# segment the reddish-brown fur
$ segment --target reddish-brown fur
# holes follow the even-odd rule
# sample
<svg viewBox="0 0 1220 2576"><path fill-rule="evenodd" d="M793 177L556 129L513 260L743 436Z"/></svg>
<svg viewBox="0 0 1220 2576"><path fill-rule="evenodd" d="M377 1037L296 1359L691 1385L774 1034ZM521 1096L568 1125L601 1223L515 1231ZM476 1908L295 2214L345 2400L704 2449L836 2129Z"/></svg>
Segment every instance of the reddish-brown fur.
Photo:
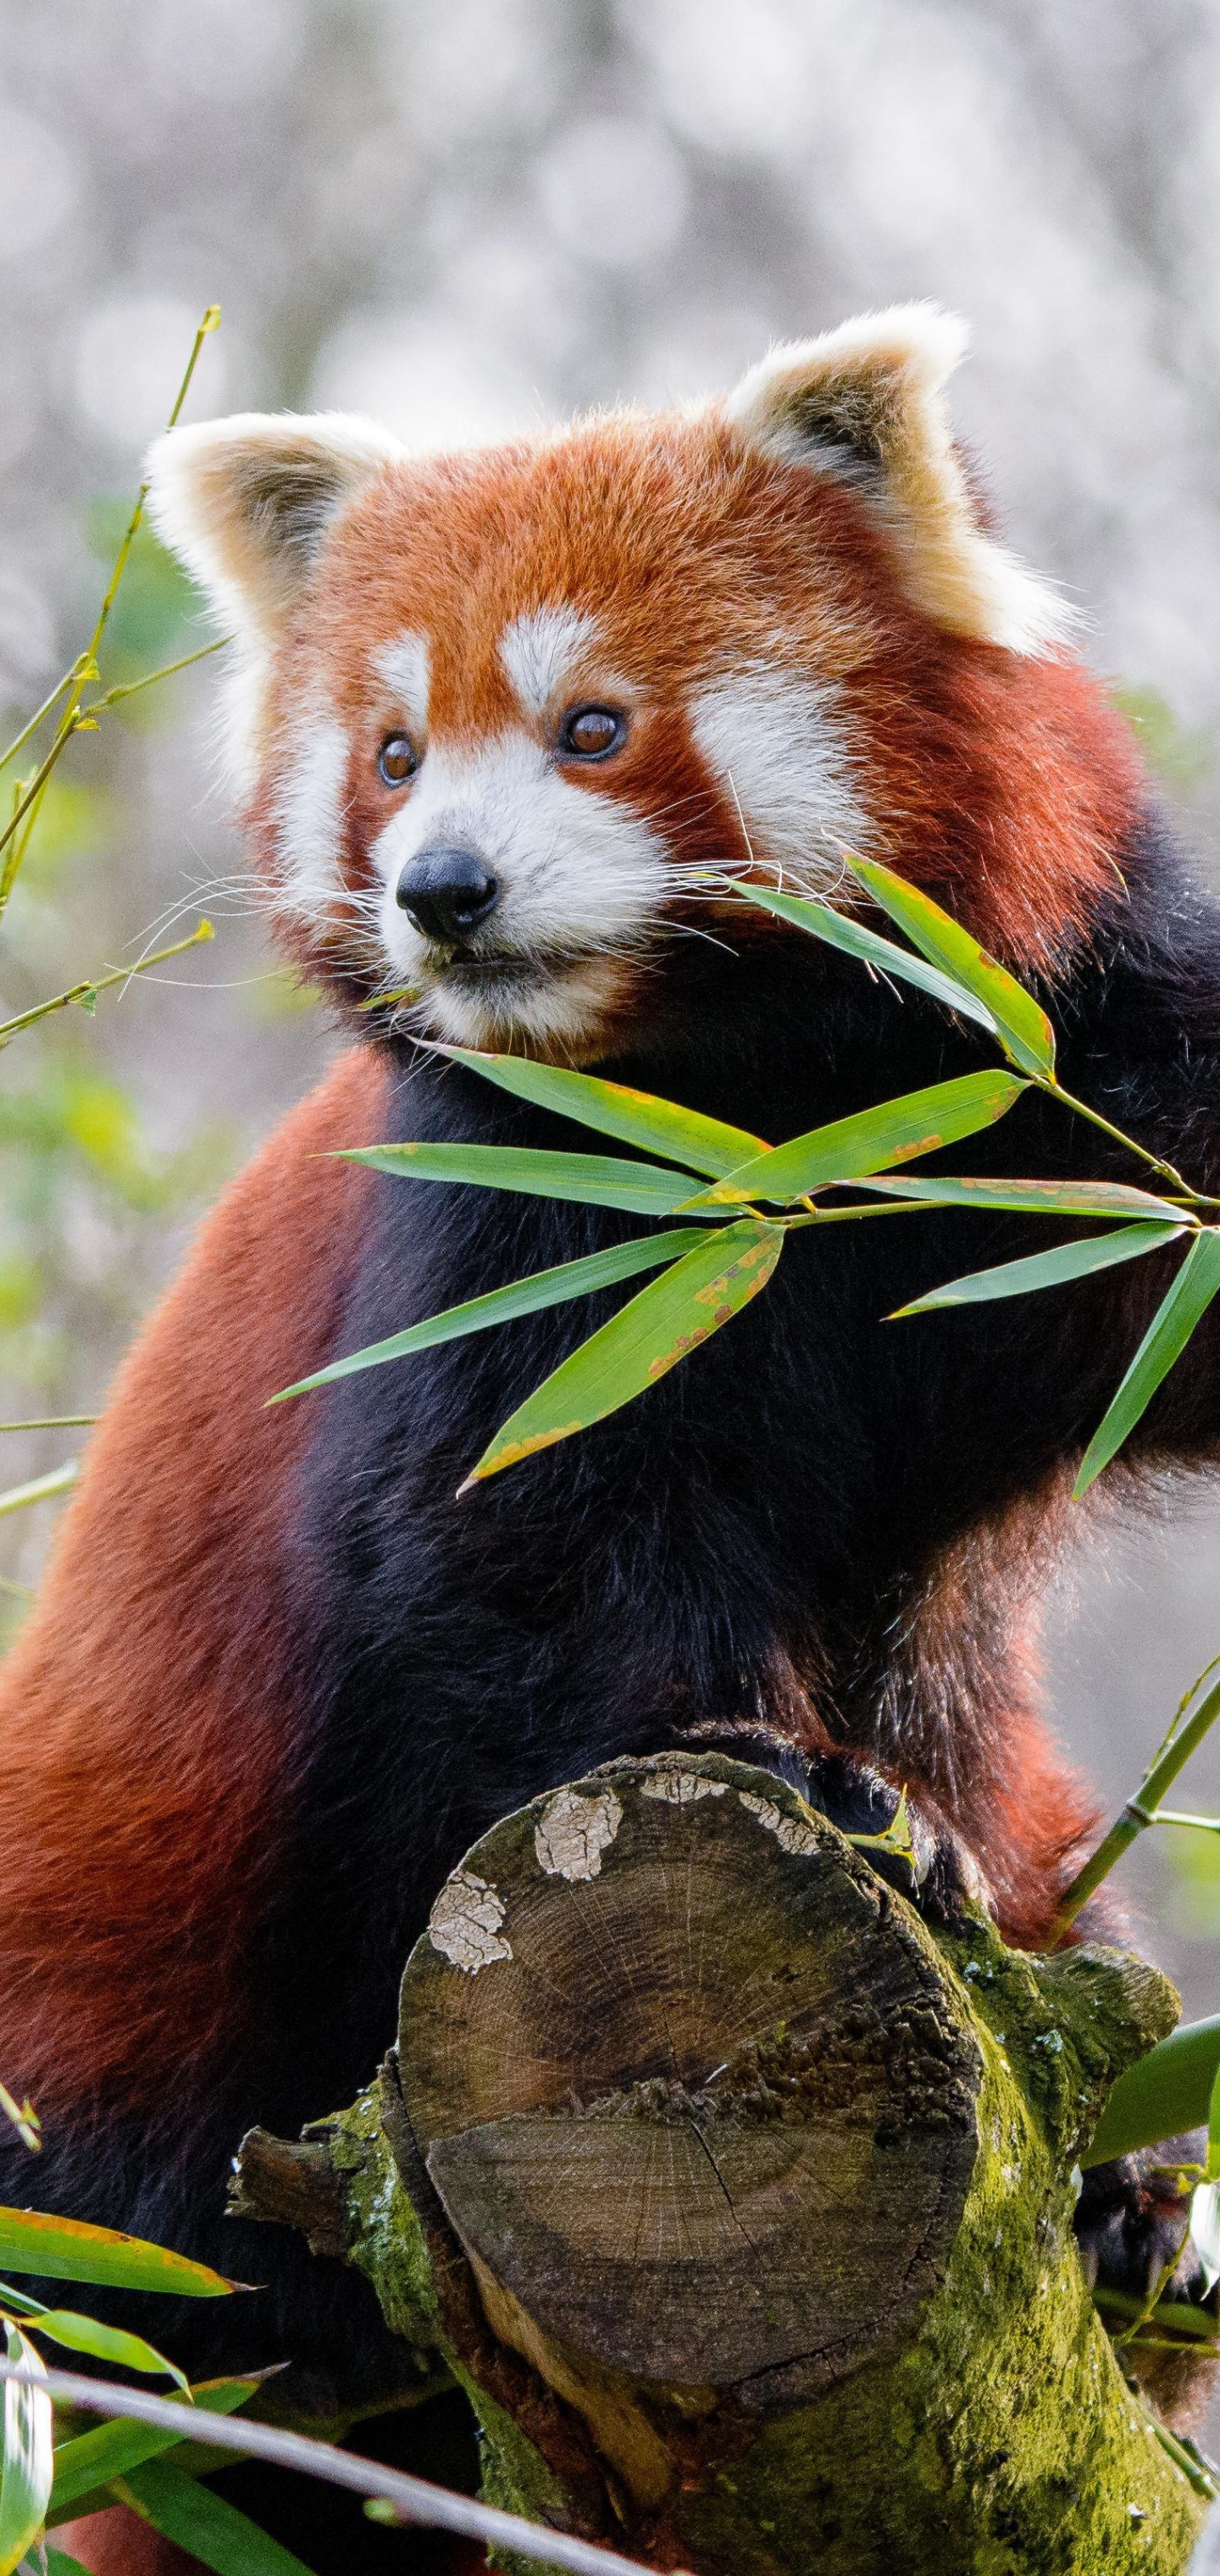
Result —
<svg viewBox="0 0 1220 2576"><path fill-rule="evenodd" d="M127 2507L118 2507L57 2528L53 2544L77 2559L94 2576L197 2576L200 2562L163 2539Z"/></svg>
<svg viewBox="0 0 1220 2576"><path fill-rule="evenodd" d="M90 1454L37 1610L0 1673L0 1725L7 1779L0 1858L0 2063L10 2084L32 2091L50 2131L60 2110L94 2101L123 2109L154 2102L169 2070L229 2043L241 2025L243 1948L277 1858L277 1808L293 1755L293 1639L286 1631L284 1486L307 1430L303 1407L264 1408L266 1399L325 1351L358 1229L365 1171L326 1154L376 1138L382 1075L374 1056L349 1052L229 1190L166 1302L138 1341Z"/></svg>
<svg viewBox="0 0 1220 2576"><path fill-rule="evenodd" d="M36 2096L45 2121L154 2107L187 2063L222 2058L243 2031L247 1947L280 1856L276 1827L293 1783L300 1690L288 1604L286 1486L312 1423L308 1407L264 1411L265 1397L327 1356L360 1235L365 1175L326 1152L378 1137L382 1073L365 1048L347 1055L230 1191L128 1365L63 1532L41 1605L0 1676L8 1796L0 1844L0 2074ZM372 655L408 624L432 641L431 737L472 744L521 720L498 651L509 619L569 599L594 615L641 704L621 760L578 781L660 824L682 866L740 867L747 854L735 805L694 748L683 708L693 683L725 670L725 651L829 682L866 786L878 852L941 893L984 942L1024 967L1050 967L1083 942L1142 796L1137 757L1095 682L1069 658L1027 659L946 633L903 596L888 541L859 496L827 475L775 464L709 415L695 420L595 422L552 444L385 470L340 524L277 660L264 734L272 750L250 812L274 882L277 755L318 673L351 738L346 861L353 888L366 881L368 848L393 807L374 764L388 709L371 675ZM987 1743L949 1745L929 1706L925 1745L910 1734L896 1772L969 1837L1011 1939L1044 1939L1066 1860L1094 1823L1095 1808L1036 1716L1032 1656L1018 1634L967 1634L978 1568L964 1562L935 1570L920 1615L923 1677L970 1651L989 1669ZM59 2537L98 2576L183 2576L192 2563L124 2512L68 2527ZM351 986L350 922L282 920L284 944L311 969ZM648 1012L649 980L625 968L617 1005L625 1023ZM970 1543L1019 1560L1027 1542L1003 1528ZM735 942L787 935L735 908Z"/></svg>
<svg viewBox="0 0 1220 2576"><path fill-rule="evenodd" d="M675 816L683 863L742 866L745 853L738 815L691 745L682 709L692 686L752 656L779 672L831 682L866 783L879 842L915 880L939 888L981 939L1019 964L1049 966L1077 943L1112 876L1108 854L1129 829L1143 790L1137 754L1093 677L1067 655L1038 660L948 634L902 595L887 541L857 495L828 476L760 457L715 419L643 422L630 417L591 424L552 444L387 468L350 511L326 550L325 592L310 596L278 662L266 739L280 743L316 671L353 739L347 829L352 882L393 801L376 777L375 748L391 702L371 671L374 653L408 624L431 641L430 739L475 743L521 719L497 647L511 618L568 598L593 615L641 703L624 755L578 782L652 817ZM333 964L343 929L293 926L287 936L313 966ZM275 758L254 811L270 851Z"/></svg>

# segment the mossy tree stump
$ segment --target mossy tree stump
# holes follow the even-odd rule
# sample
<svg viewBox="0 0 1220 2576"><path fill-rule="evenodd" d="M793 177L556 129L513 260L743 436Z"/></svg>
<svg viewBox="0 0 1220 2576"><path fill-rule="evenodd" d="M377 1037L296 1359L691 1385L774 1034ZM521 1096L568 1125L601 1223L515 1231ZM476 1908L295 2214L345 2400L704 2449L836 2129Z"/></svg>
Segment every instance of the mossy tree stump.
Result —
<svg viewBox="0 0 1220 2576"><path fill-rule="evenodd" d="M238 2173L245 2214L287 2218L370 2274L390 2325L422 2351L439 2351L468 2390L486 2435L487 2489L496 2502L705 2576L1006 2576L1182 2576L1204 2506L1123 2375L1091 2302L1072 2240L1073 2163L1113 2079L1177 2017L1172 1988L1137 1959L1081 1948L1047 1962L1008 1952L981 1917L938 1937L839 1833L769 1774L716 1756L613 1764L504 1820L448 1880L404 1975L398 2047L371 2093L292 2150L254 2133Z"/></svg>

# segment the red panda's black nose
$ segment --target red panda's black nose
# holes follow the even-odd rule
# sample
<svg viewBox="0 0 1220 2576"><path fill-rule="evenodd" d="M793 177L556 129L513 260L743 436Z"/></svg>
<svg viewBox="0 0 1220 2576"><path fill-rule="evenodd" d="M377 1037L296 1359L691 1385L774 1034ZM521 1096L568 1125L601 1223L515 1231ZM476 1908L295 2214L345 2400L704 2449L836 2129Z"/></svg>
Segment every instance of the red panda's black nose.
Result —
<svg viewBox="0 0 1220 2576"><path fill-rule="evenodd" d="M475 852L458 848L437 848L424 851L406 863L396 886L396 900L420 934L433 941L447 943L462 940L488 917L499 900L499 885Z"/></svg>

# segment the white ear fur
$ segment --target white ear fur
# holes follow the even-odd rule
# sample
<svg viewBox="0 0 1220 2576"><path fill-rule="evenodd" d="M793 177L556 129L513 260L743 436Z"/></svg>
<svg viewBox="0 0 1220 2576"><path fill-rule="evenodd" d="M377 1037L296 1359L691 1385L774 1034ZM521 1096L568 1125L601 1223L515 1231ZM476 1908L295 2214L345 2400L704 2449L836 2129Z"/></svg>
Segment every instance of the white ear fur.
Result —
<svg viewBox="0 0 1220 2576"><path fill-rule="evenodd" d="M236 639L227 697L226 750L231 783L242 794L253 785L271 650L327 531L357 494L388 464L404 454L400 444L371 421L339 414L285 415L246 414L167 432L154 443L147 460L150 517L165 543L207 593L214 612Z"/></svg>
<svg viewBox="0 0 1220 2576"><path fill-rule="evenodd" d="M162 539L209 595L225 622L256 630L261 640L270 640L289 611L328 527L365 484L403 452L398 442L372 422L342 414L245 414L167 432L154 443L147 458L150 515Z"/></svg>
<svg viewBox="0 0 1220 2576"><path fill-rule="evenodd" d="M952 632L1034 655L1053 649L1078 622L1070 606L980 527L956 448L942 388L967 348L968 330L960 318L919 302L856 318L817 339L777 347L747 374L725 402L725 416L749 444L783 461L848 480L891 535L907 595Z"/></svg>

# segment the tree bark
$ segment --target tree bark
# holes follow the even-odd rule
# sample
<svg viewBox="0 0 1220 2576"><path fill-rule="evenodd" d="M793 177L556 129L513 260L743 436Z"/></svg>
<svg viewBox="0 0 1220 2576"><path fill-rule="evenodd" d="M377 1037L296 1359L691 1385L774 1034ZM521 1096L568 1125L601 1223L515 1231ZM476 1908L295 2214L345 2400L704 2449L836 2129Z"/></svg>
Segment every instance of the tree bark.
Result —
<svg viewBox="0 0 1220 2576"><path fill-rule="evenodd" d="M486 2490L495 2502L705 2576L1142 2576L1182 2576L1204 2510L1190 2462L1128 2385L1092 2304L1072 2239L1073 2162L1116 2075L1174 2023L1177 1997L1155 1970L1125 1953L1079 1947L1047 1961L1007 1951L981 1915L936 1933L847 1840L768 1773L714 1755L617 1762L505 1819L446 1882L404 1975L398 2044L368 2095L291 2148L256 2131L243 2147L236 2186L243 2215L286 2219L369 2274L392 2329L444 2359L469 2394L485 2434Z"/></svg>

